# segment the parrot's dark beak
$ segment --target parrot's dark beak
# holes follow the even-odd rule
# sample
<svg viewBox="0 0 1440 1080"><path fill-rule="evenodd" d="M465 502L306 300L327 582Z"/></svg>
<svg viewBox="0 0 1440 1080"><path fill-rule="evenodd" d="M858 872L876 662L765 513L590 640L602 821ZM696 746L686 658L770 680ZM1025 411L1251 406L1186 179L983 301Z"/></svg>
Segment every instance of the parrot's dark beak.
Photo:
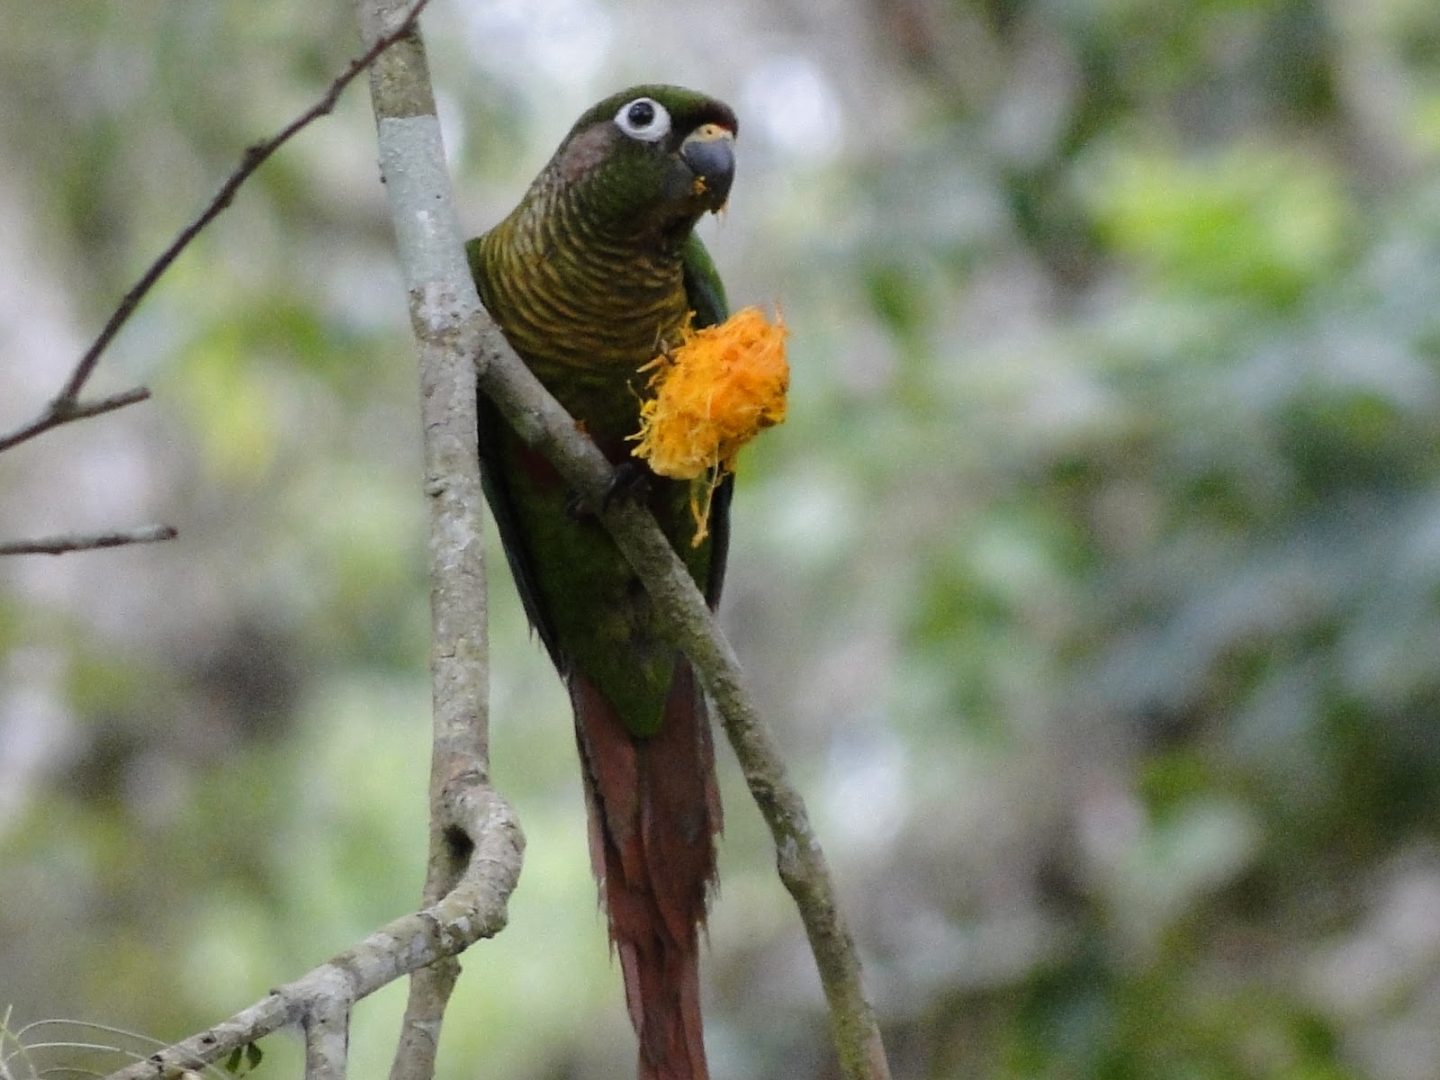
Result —
<svg viewBox="0 0 1440 1080"><path fill-rule="evenodd" d="M725 205L734 176L735 163L734 152L734 132L718 124L706 123L695 129L681 144L680 157L695 174L695 194L702 195L709 210L717 211Z"/></svg>

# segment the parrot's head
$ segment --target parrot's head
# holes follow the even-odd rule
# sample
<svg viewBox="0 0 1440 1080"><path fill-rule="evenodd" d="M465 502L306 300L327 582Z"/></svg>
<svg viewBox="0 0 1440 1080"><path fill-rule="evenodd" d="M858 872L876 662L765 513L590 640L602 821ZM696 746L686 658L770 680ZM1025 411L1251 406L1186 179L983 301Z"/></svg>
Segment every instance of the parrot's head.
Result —
<svg viewBox="0 0 1440 1080"><path fill-rule="evenodd" d="M735 171L734 142L739 127L733 111L722 102L685 88L663 85L641 85L610 96L583 114L558 148L547 170L566 192L580 202L595 223L635 235L658 234L670 240L683 239L702 214L720 210L726 203Z"/></svg>

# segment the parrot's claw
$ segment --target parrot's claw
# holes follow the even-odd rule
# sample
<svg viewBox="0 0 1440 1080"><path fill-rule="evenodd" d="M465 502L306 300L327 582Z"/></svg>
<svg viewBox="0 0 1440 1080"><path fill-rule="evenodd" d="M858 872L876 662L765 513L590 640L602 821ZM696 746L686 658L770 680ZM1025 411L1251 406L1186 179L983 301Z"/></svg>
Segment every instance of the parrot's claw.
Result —
<svg viewBox="0 0 1440 1080"><path fill-rule="evenodd" d="M616 466L611 479L602 498L601 507L602 512L607 511L617 500L625 499L640 503L647 501L651 493L653 473L648 465L635 459L629 459Z"/></svg>
<svg viewBox="0 0 1440 1080"><path fill-rule="evenodd" d="M564 505L564 512L569 519L576 522L584 522L593 521L595 516L588 508L582 496L574 492L570 492Z"/></svg>
<svg viewBox="0 0 1440 1080"><path fill-rule="evenodd" d="M648 500L652 490L653 471L643 462L632 460L623 462L617 466L601 497L599 513L607 511L619 500L624 499L642 503ZM567 516L577 522L593 522L597 516L597 512L591 503L579 493L571 492L567 498L564 509Z"/></svg>

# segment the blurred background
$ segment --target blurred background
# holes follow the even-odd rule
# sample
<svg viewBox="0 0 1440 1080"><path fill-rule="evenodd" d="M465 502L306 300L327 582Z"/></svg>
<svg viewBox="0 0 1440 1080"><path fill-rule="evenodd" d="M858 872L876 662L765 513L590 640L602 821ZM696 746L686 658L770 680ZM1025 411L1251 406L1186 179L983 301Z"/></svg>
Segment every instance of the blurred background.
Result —
<svg viewBox="0 0 1440 1080"><path fill-rule="evenodd" d="M791 416L743 459L724 619L828 843L899 1077L1428 1079L1440 1074L1440 57L1440 8L1428 0L765 0L550 0L435 0L425 23L463 217L479 233L509 209L583 107L630 82L677 81L725 97L741 114L741 169L728 215L702 226L736 303L779 303L792 330ZM170 521L181 538L149 548L0 561L0 1000L14 1027L51 1016L114 1025L169 1041L235 1011L415 905L424 869L428 613L414 361L363 85L265 168L165 279L99 369L93 394L149 384L153 402L47 434L0 459L3 537ZM0 55L0 430L36 414L125 289L255 142L309 105L359 49L349 3L113 1L10 5ZM494 779L519 810L530 844L507 931L469 952L441 1052L444 1079L591 1080L628 1075L634 1050L589 871L567 704L493 557ZM703 990L716 1080L834 1077L817 979L764 829L722 744L727 826ZM398 984L357 1010L356 1075L383 1075L405 990ZM298 1044L268 1039L261 1075L295 1076Z"/></svg>

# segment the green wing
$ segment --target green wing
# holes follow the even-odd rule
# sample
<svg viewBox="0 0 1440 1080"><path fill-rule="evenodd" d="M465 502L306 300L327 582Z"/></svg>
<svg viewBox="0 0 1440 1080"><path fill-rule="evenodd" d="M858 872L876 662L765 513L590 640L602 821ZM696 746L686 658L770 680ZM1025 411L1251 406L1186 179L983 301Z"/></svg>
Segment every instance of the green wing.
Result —
<svg viewBox="0 0 1440 1080"><path fill-rule="evenodd" d="M695 327L701 328L722 323L729 315L724 287L713 261L700 238L692 233L686 245L683 260L683 279L688 301L695 314ZM729 512L735 478L731 475L725 478L714 494L711 507L710 532L710 559L707 577L703 585L706 598L712 608L718 607L726 566L730 530Z"/></svg>
<svg viewBox="0 0 1440 1080"><path fill-rule="evenodd" d="M506 559L529 622L557 667L563 669L563 662L554 627L543 606L535 577L525 553L526 549L506 471L502 463L506 437L519 442L509 431L507 423L491 400L482 391L478 396L478 445L483 489L500 534ZM475 238L466 243L466 252L472 274L483 301L487 299L485 268L481 253L481 238Z"/></svg>
<svg viewBox="0 0 1440 1080"><path fill-rule="evenodd" d="M697 328L719 324L727 318L729 313L724 287L713 261L700 238L692 233L686 244L683 257L683 278L684 286L691 308L695 313L695 324Z"/></svg>

